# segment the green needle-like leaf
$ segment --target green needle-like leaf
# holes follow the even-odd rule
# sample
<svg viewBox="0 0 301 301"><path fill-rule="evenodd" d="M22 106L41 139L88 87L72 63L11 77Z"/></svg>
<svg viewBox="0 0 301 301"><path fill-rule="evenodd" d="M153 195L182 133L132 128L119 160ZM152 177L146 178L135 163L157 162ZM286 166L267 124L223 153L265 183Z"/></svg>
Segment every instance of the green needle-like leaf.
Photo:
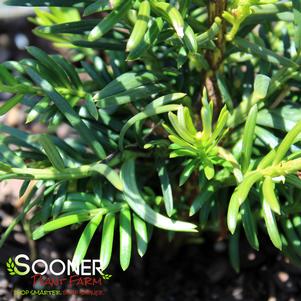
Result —
<svg viewBox="0 0 301 301"><path fill-rule="evenodd" d="M102 159L104 159L106 155L104 149L84 123L66 100L57 92L53 86L39 75L33 68L27 67L26 69L31 78L41 87L46 94L53 102L74 128L76 128L88 145L90 145L98 156Z"/></svg>
<svg viewBox="0 0 301 301"><path fill-rule="evenodd" d="M282 249L282 243L280 235L278 229L276 221L273 213L268 203L264 198L262 201L263 216L265 221L265 222L268 234L274 246L280 250Z"/></svg>
<svg viewBox="0 0 301 301"><path fill-rule="evenodd" d="M184 97L186 95L183 93L173 93L175 94L171 94L163 96L155 100L146 106L144 110L134 116L126 122L121 131L119 141L119 146L122 150L123 146L124 137L129 128L137 122L138 122L152 116L157 115L164 113L173 111L179 109L179 105L166 105L169 103L175 101Z"/></svg>
<svg viewBox="0 0 301 301"><path fill-rule="evenodd" d="M259 74L255 77L253 97L254 101L256 100L260 100L265 98L267 94L271 79L265 75Z"/></svg>
<svg viewBox="0 0 301 301"><path fill-rule="evenodd" d="M142 198L138 189L136 181L135 168L135 162L132 158L123 164L121 171L121 177L124 184L124 195L125 199L133 211L140 217L147 222L155 226L166 230L177 231L181 231L196 232L196 226L192 224L178 221L174 221L156 212L147 205Z"/></svg>
<svg viewBox="0 0 301 301"><path fill-rule="evenodd" d="M294 144L296 138L301 131L301 121L299 121L294 127L293 129L289 131L279 146L276 152L275 157L273 161L273 165L280 163L280 162L284 157L288 151L290 147Z"/></svg>
<svg viewBox="0 0 301 301"><path fill-rule="evenodd" d="M103 225L102 236L100 254L101 267L104 271L108 266L110 262L112 253L113 243L114 237L115 219L115 215L111 213L110 213L105 216L105 217Z"/></svg>
<svg viewBox="0 0 301 301"><path fill-rule="evenodd" d="M114 27L117 22L125 15L130 8L131 6L131 0L126 0L121 2L121 4L117 7L108 15L97 25L96 25L90 33L88 37L89 41L94 41L100 38Z"/></svg>
<svg viewBox="0 0 301 301"><path fill-rule="evenodd" d="M292 246L294 250L298 255L299 256L301 256L301 242L300 238L297 234L295 230L294 226L292 222L289 218L281 220L283 229L289 242Z"/></svg>
<svg viewBox="0 0 301 301"><path fill-rule="evenodd" d="M41 134L38 139L42 146L49 160L55 168L59 170L63 170L65 167L64 161L63 160L59 152L54 144L49 137L45 134Z"/></svg>
<svg viewBox="0 0 301 301"><path fill-rule="evenodd" d="M81 262L84 258L89 247L89 246L94 234L98 227L102 219L102 214L99 214L94 217L91 220L87 225L84 230L79 240L74 254L73 257L72 263L74 267L78 267L81 263Z"/></svg>
<svg viewBox="0 0 301 301"><path fill-rule="evenodd" d="M1 106L0 107L0 116L5 114L14 107L18 104L23 100L23 95L17 95L8 100Z"/></svg>
<svg viewBox="0 0 301 301"><path fill-rule="evenodd" d="M238 273L240 270L240 263L239 248L239 244L240 232L238 228L234 234L230 236L229 243L229 255L231 264L234 270Z"/></svg>
<svg viewBox="0 0 301 301"><path fill-rule="evenodd" d="M84 16L88 16L95 13L105 11L110 10L118 5L121 1L122 0L104 0L102 1L96 1L91 4L85 8L84 15Z"/></svg>
<svg viewBox="0 0 301 301"><path fill-rule="evenodd" d="M172 190L168 174L166 169L164 165L158 167L158 174L160 179L161 187L163 195L164 202L166 211L168 216L170 217L173 213L173 199Z"/></svg>
<svg viewBox="0 0 301 301"><path fill-rule="evenodd" d="M162 19L163 18L156 18L152 23L148 30L145 34L143 39L129 54L127 58L128 62L129 61L135 60L142 57L147 51L150 48L155 44L159 35L162 30L164 23Z"/></svg>
<svg viewBox="0 0 301 301"><path fill-rule="evenodd" d="M128 72L121 75L116 78L109 83L101 90L94 96L94 100L98 101L124 92L128 92L129 90L137 88L148 84L152 84L157 83L161 79L159 75L151 72L146 71L144 72Z"/></svg>
<svg viewBox="0 0 301 301"><path fill-rule="evenodd" d="M43 225L36 229L33 233L33 239L35 240L39 239L50 232L54 231L61 228L74 224L79 223L81 223L90 219L91 219L91 216L88 211L84 213L76 214L72 214L64 216L49 222L44 225Z"/></svg>
<svg viewBox="0 0 301 301"><path fill-rule="evenodd" d="M149 237L148 236L148 232L147 228L146 223L135 214L133 214L133 222L136 235L137 246L138 254L142 257L143 257L147 249Z"/></svg>
<svg viewBox="0 0 301 301"><path fill-rule="evenodd" d="M92 97L90 96L92 95L88 95L86 99L86 106L88 111L92 117L96 120L98 120L99 117L97 108L94 102Z"/></svg>
<svg viewBox="0 0 301 301"><path fill-rule="evenodd" d="M188 162L186 162L185 166L180 176L179 185L180 186L184 185L191 175L196 168L197 167L196 160L191 160Z"/></svg>
<svg viewBox="0 0 301 301"><path fill-rule="evenodd" d="M95 171L101 174L106 177L109 182L115 187L119 190L123 190L123 185L119 175L112 169L108 166L109 165L99 163L92 166L90 170Z"/></svg>
<svg viewBox="0 0 301 301"><path fill-rule="evenodd" d="M201 209L202 209L202 206L209 201L212 197L214 193L214 187L212 184L208 184L210 185L204 187L199 194L195 199L192 204L190 208L189 215L190 216L194 215L196 213Z"/></svg>
<svg viewBox="0 0 301 301"><path fill-rule="evenodd" d="M294 20L295 28L295 41L296 47L300 55L301 45L301 4L300 0L294 0L292 1L293 7Z"/></svg>
<svg viewBox="0 0 301 301"><path fill-rule="evenodd" d="M253 214L251 210L248 200L242 204L240 212L241 212L242 222L246 235L247 238L250 244L255 250L259 250L259 243L257 235L257 231L255 222Z"/></svg>
<svg viewBox="0 0 301 301"><path fill-rule="evenodd" d="M242 151L242 155L241 153L242 159L242 164L241 162L242 167L242 171L244 174L247 170L249 166L252 153L252 147L254 139L255 128L256 124L257 112L258 112L257 105L254 105L251 109L248 115L244 130L243 136Z"/></svg>
<svg viewBox="0 0 301 301"><path fill-rule="evenodd" d="M269 205L274 212L278 214L280 214L280 205L275 193L275 185L271 177L266 177L263 182L262 189L264 198L269 204Z"/></svg>
<svg viewBox="0 0 301 301"><path fill-rule="evenodd" d="M168 3L156 1L157 0L152 0L151 3L152 10L159 16L160 16L173 26L179 38L183 38L184 36L184 21L180 13L175 7Z"/></svg>
<svg viewBox="0 0 301 301"><path fill-rule="evenodd" d="M139 8L138 17L137 15L137 20L134 27L129 39L127 43L127 47L126 48L128 52L132 51L140 44L143 39L148 27L148 23L150 18L150 4L148 0L141 2Z"/></svg>
<svg viewBox="0 0 301 301"><path fill-rule="evenodd" d="M234 44L240 49L246 52L250 53L263 59L270 63L278 65L280 64L284 66L291 67L295 67L296 63L289 59L279 55L271 50L256 44L250 42L244 39L237 37L236 37L234 41Z"/></svg>
<svg viewBox="0 0 301 301"><path fill-rule="evenodd" d="M70 82L67 75L65 71L61 66L60 64L59 64L42 50L36 47L31 46L27 48L27 51L43 65L47 68L48 72L52 73L54 77L57 77L61 84L67 87L70 87Z"/></svg>
<svg viewBox="0 0 301 301"><path fill-rule="evenodd" d="M232 234L232 236L235 232L238 220L238 217L240 205L239 199L237 195L237 192L234 192L230 200L228 208L227 221L227 223L229 230Z"/></svg>
<svg viewBox="0 0 301 301"><path fill-rule="evenodd" d="M1 162L0 163L0 170L3 171L10 173L12 172L12 167L9 165L5 163Z"/></svg>
<svg viewBox="0 0 301 301"><path fill-rule="evenodd" d="M120 262L121 268L125 271L128 267L130 263L131 255L132 244L131 227L131 213L129 208L125 208L120 210Z"/></svg>

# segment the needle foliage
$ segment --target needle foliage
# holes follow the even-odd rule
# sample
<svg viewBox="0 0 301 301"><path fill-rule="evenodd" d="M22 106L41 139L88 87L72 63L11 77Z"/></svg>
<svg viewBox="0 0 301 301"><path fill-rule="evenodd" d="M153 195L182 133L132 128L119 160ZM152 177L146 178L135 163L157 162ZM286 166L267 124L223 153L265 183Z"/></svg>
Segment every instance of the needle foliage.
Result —
<svg viewBox="0 0 301 301"><path fill-rule="evenodd" d="M125 270L130 264L132 252L137 249L139 256L145 255L154 227L172 232L183 231L189 237L200 235L209 230L220 238L229 240L230 261L235 269L239 271L239 242L245 236L253 249L259 250L263 235L269 236L272 244L298 265L301 261L301 202L300 194L301 144L300 64L301 60L301 1L248 0L216 1L194 0L46 0L8 0L6 4L16 6L35 6L35 16L28 19L36 25L34 33L40 37L52 42L58 54L49 54L34 46L28 47L28 58L18 61L8 61L0 64L0 91L12 96L0 105L0 116L21 104L28 114L23 131L0 123L0 180L19 179L25 180L19 194L24 201L21 213L1 237L1 246L17 222L24 222L31 210L35 214L29 221L33 239L39 239L53 231L73 225L79 233L79 241L75 247L73 262L78 265L85 256L93 237L97 237L103 269L108 267L118 239L121 268ZM42 124L46 131L42 134L35 134L30 131L32 123ZM63 124L69 125L71 135L62 139L58 131Z"/></svg>

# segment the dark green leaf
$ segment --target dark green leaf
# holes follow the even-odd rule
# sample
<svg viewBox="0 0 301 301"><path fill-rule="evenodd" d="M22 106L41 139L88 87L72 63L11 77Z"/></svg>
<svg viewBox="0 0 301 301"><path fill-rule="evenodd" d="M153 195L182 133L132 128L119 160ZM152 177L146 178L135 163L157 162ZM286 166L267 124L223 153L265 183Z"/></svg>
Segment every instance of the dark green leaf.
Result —
<svg viewBox="0 0 301 301"><path fill-rule="evenodd" d="M91 132L79 117L70 105L54 88L33 69L28 66L26 69L28 73L32 78L43 90L46 94L54 103L74 128L76 128L88 145L90 145L98 156L102 159L104 159L106 155L104 150L100 143L99 143Z"/></svg>
<svg viewBox="0 0 301 301"><path fill-rule="evenodd" d="M87 225L84 230L78 242L76 249L74 253L72 262L73 266L77 267L80 265L86 254L93 236L99 225L102 219L102 214L100 213L91 219L91 220Z"/></svg>
<svg viewBox="0 0 301 301"><path fill-rule="evenodd" d="M147 249L149 237L148 236L148 232L147 227L144 221L141 219L135 214L133 214L133 218L134 228L136 233L136 237L138 254L142 257L143 257Z"/></svg>
<svg viewBox="0 0 301 301"><path fill-rule="evenodd" d="M196 226L192 224L184 222L176 221L171 220L156 212L148 206L142 198L139 191L136 183L135 168L135 161L132 159L125 162L122 167L121 172L121 177L124 184L124 196L129 205L134 212L140 217L147 222L157 227L168 230L175 231L182 231L195 232Z"/></svg>
<svg viewBox="0 0 301 301"><path fill-rule="evenodd" d="M125 271L128 267L130 263L131 255L132 240L131 233L131 213L128 207L120 210L120 262L121 268Z"/></svg>
<svg viewBox="0 0 301 301"><path fill-rule="evenodd" d="M173 214L173 200L172 189L167 171L164 165L162 165L158 167L158 173L161 184L161 188L162 190L163 196L166 212L169 217Z"/></svg>
<svg viewBox="0 0 301 301"><path fill-rule="evenodd" d="M102 233L101 247L100 252L100 256L101 266L102 270L105 270L109 264L111 259L113 245L114 235L115 219L115 215L110 213L105 216Z"/></svg>

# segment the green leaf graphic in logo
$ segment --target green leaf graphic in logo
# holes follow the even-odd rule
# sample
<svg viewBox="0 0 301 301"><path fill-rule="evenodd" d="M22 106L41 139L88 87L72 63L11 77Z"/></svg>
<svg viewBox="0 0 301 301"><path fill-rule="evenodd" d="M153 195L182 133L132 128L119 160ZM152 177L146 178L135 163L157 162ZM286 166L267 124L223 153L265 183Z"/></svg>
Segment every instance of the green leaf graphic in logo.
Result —
<svg viewBox="0 0 301 301"><path fill-rule="evenodd" d="M110 274L103 274L102 276L104 280L108 280L113 276Z"/></svg>
<svg viewBox="0 0 301 301"><path fill-rule="evenodd" d="M17 269L13 260L11 259L13 258L9 258L7 262L6 263L7 271L8 271L10 275L14 276L15 275L21 275L23 274L19 271Z"/></svg>
<svg viewBox="0 0 301 301"><path fill-rule="evenodd" d="M100 273L102 278L105 280L109 280L112 276L111 274L107 274L101 271Z"/></svg>

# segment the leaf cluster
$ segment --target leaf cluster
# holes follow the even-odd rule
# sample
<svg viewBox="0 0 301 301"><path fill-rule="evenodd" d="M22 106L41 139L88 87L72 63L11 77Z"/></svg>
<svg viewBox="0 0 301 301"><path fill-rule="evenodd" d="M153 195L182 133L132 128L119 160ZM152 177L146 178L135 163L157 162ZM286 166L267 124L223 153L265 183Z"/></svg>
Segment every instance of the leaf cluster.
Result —
<svg viewBox="0 0 301 301"><path fill-rule="evenodd" d="M83 0L8 0L7 5L34 6L36 15L28 19L36 25L35 34L52 42L57 49L64 48L67 55L49 54L34 46L28 47L28 58L18 61L10 61L0 64L0 91L10 96L0 107L0 116L20 105L26 112L26 125L17 129L0 123L0 180L20 179L25 180L19 194L24 203L22 210L3 235L0 242L1 246L18 222L25 222L30 212L34 210L34 217L29 221L34 239L39 239L51 232L69 226L81 232L74 254L73 260L76 265L80 265L96 235L100 244L99 255L104 269L108 267L112 256L113 246L119 235L119 254L121 267L125 270L129 266L134 244L140 257L145 254L154 227L167 230L171 239L176 231L190 232L190 237L208 229L229 240L230 261L235 269L239 269L239 238L244 235L255 250L259 249L261 236L266 233L276 247L298 264L301 256L300 181L298 172L301 168L300 135L301 130L300 99L300 19L301 9L299 1L217 1L215 7L211 1L195 0L163 1L151 0L107 0L103 1ZM40 123L46 130L36 135L30 130L33 123ZM61 137L59 131L62 125L69 128L68 137Z"/></svg>

